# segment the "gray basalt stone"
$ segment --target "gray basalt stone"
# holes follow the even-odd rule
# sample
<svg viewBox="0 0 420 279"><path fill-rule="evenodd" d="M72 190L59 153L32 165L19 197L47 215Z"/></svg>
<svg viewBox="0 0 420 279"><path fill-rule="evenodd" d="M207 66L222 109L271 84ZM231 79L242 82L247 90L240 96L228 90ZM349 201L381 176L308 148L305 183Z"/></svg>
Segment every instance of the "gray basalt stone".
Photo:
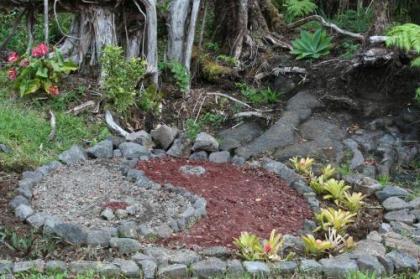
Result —
<svg viewBox="0 0 420 279"><path fill-rule="evenodd" d="M51 161L53 162L49 162L49 163L38 168L37 171L41 172L44 176L45 176L58 169L64 165L58 161Z"/></svg>
<svg viewBox="0 0 420 279"><path fill-rule="evenodd" d="M230 162L231 157L229 152L227 151L221 151L219 152L214 152L210 154L209 159L210 162L219 163L226 163Z"/></svg>
<svg viewBox="0 0 420 279"><path fill-rule="evenodd" d="M270 269L268 265L266 263L258 261L244 261L243 263L244 269L245 267L246 272L250 273L252 276L261 277L265 277L269 275L270 273Z"/></svg>
<svg viewBox="0 0 420 279"><path fill-rule="evenodd" d="M223 276L226 270L226 263L223 261L217 258L210 258L205 260L192 264L191 268L193 276L195 276L199 278L212 278L216 277Z"/></svg>
<svg viewBox="0 0 420 279"><path fill-rule="evenodd" d="M227 263L227 270L226 272L228 276L232 276L233 278L237 278L235 277L236 275L238 279L239 278L244 274L245 270L240 260L235 259L233 260L227 260L226 265Z"/></svg>
<svg viewBox="0 0 420 279"><path fill-rule="evenodd" d="M202 150L204 151L213 152L218 151L219 147L219 143L218 142L214 137L207 133L203 132L202 132L197 135L194 144L192 148L194 151L198 151Z"/></svg>
<svg viewBox="0 0 420 279"><path fill-rule="evenodd" d="M89 246L96 247L109 247L111 238L111 232L107 230L89 230L87 234L87 243Z"/></svg>
<svg viewBox="0 0 420 279"><path fill-rule="evenodd" d="M111 238L110 243L110 247L118 249L121 253L125 254L129 254L137 252L141 250L141 246L139 242L133 239L129 238Z"/></svg>
<svg viewBox="0 0 420 279"><path fill-rule="evenodd" d="M128 134L126 137L126 140L130 142L134 142L144 146L148 149L152 149L155 145L150 134L143 130Z"/></svg>
<svg viewBox="0 0 420 279"><path fill-rule="evenodd" d="M167 152L168 155L173 157L180 158L186 158L190 157L192 144L190 139L184 135L181 135L180 137L175 140L173 144Z"/></svg>
<svg viewBox="0 0 420 279"><path fill-rule="evenodd" d="M387 199L387 198L394 197L405 198L409 196L409 192L406 190L400 187L396 186L386 186L381 190L376 192L375 194L376 196L381 202Z"/></svg>
<svg viewBox="0 0 420 279"><path fill-rule="evenodd" d="M113 157L113 145L111 140L105 140L98 143L92 147L88 148L87 151L88 155L94 158L106 158L108 159Z"/></svg>
<svg viewBox="0 0 420 279"><path fill-rule="evenodd" d="M136 143L128 142L124 142L119 145L119 148L123 156L124 157L128 159L134 159L139 158L142 156L150 156L150 154L149 150L145 147Z"/></svg>
<svg viewBox="0 0 420 279"><path fill-rule="evenodd" d="M299 269L302 273L309 274L318 274L322 272L322 265L315 260L311 259L302 259L300 263Z"/></svg>
<svg viewBox="0 0 420 279"><path fill-rule="evenodd" d="M133 221L127 221L121 223L118 229L120 237L125 238L131 238L136 239L138 236L137 227L137 223Z"/></svg>
<svg viewBox="0 0 420 279"><path fill-rule="evenodd" d="M330 258L328 259L321 259L320 262L322 266L322 270L325 275L330 278L346 278L347 275L351 273L355 272L358 270L358 266L356 262L356 261L349 259L344 259Z"/></svg>
<svg viewBox="0 0 420 279"><path fill-rule="evenodd" d="M408 224L413 224L416 218L413 214L412 214L406 209L402 209L404 210L393 211L389 212L384 215L384 219L389 222L393 221L397 221L402 222Z"/></svg>
<svg viewBox="0 0 420 279"><path fill-rule="evenodd" d="M376 241L370 240L362 240L358 242L357 242L356 246L352 252L352 254L356 255L357 256L369 255L376 256L380 256L384 257L386 252L386 249L383 244L380 243Z"/></svg>
<svg viewBox="0 0 420 279"><path fill-rule="evenodd" d="M358 265L359 270L370 273L375 273L375 275L380 276L385 273L385 269L383 265L380 263L377 257L369 255L361 255L363 256L359 256L356 260Z"/></svg>
<svg viewBox="0 0 420 279"><path fill-rule="evenodd" d="M25 220L32 215L33 215L34 212L32 208L29 206L22 204L16 208L15 211L15 215L19 220L23 221Z"/></svg>
<svg viewBox="0 0 420 279"><path fill-rule="evenodd" d="M170 279L187 278L188 278L188 269L186 265L182 264L174 264L172 265L171 265L159 268L158 274L158 278Z"/></svg>
<svg viewBox="0 0 420 279"><path fill-rule="evenodd" d="M30 217L26 219L27 224L28 223L34 228L38 230L39 229L44 225L45 221L48 216L46 213L36 213L30 216Z"/></svg>
<svg viewBox="0 0 420 279"><path fill-rule="evenodd" d="M56 224L53 229L54 233L60 237L67 242L68 242L75 245L82 245L87 243L87 232L85 228L79 225L74 224L62 223L60 224Z"/></svg>
<svg viewBox="0 0 420 279"><path fill-rule="evenodd" d="M45 264L46 263L42 260L38 259L38 260L27 261L15 262L13 266L13 273L19 273L31 271L44 272Z"/></svg>
<svg viewBox="0 0 420 279"><path fill-rule="evenodd" d="M143 272L143 278L146 279L154 279L156 275L157 271L157 264L152 260L143 260L141 261L136 261L140 266Z"/></svg>
<svg viewBox="0 0 420 279"><path fill-rule="evenodd" d="M139 267L134 261L130 260L119 259L115 259L113 263L119 267L120 268L123 275L128 278L139 278L141 275L141 271Z"/></svg>
<svg viewBox="0 0 420 279"><path fill-rule="evenodd" d="M390 197L388 198L382 202L382 206L388 211L392 211L399 210L403 209L410 208L410 204L398 197Z"/></svg>
<svg viewBox="0 0 420 279"><path fill-rule="evenodd" d="M23 205L30 206L30 201L29 203L28 199L21 195L17 195L16 197L12 199L9 203L10 207L13 207L11 208L15 209L19 206L23 204Z"/></svg>
<svg viewBox="0 0 420 279"><path fill-rule="evenodd" d="M410 256L402 252L400 252L396 250L394 250L387 254L386 257L390 259L393 262L395 269L396 272L403 272L412 271L417 272L419 269L418 264L416 258Z"/></svg>
<svg viewBox="0 0 420 279"><path fill-rule="evenodd" d="M12 273L13 269L13 262L6 260L0 260L0 275L8 274Z"/></svg>
<svg viewBox="0 0 420 279"><path fill-rule="evenodd" d="M166 150L171 146L175 139L178 134L178 129L170 127L166 125L160 125L155 129L151 131L151 135L154 140L159 143L160 146Z"/></svg>
<svg viewBox="0 0 420 279"><path fill-rule="evenodd" d="M65 151L58 156L59 160L66 164L67 165L73 165L79 162L87 160L87 156L84 149L81 146L77 145L73 145L71 148Z"/></svg>
<svg viewBox="0 0 420 279"><path fill-rule="evenodd" d="M271 268L274 273L277 274L283 274L281 275L288 274L292 274L296 272L298 268L298 266L296 262L292 261L280 261L282 262L274 263L274 264Z"/></svg>
<svg viewBox="0 0 420 279"><path fill-rule="evenodd" d="M189 158L190 160L199 161L206 161L208 160L208 156L207 152L203 151L197 151L199 152L195 152L191 154Z"/></svg>
<svg viewBox="0 0 420 279"><path fill-rule="evenodd" d="M361 192L366 195L369 196L373 194L377 191L381 189L382 187L379 182L374 179L361 174L351 174L344 176L344 180L353 187L353 190L357 192Z"/></svg>

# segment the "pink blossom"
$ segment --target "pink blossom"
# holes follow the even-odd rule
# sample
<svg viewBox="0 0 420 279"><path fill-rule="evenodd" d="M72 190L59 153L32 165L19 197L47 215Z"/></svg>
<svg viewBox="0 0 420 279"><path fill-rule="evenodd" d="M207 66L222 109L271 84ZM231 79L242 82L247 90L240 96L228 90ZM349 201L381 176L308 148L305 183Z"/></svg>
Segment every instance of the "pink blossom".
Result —
<svg viewBox="0 0 420 279"><path fill-rule="evenodd" d="M263 247L264 252L265 254L269 254L272 250L272 248L270 244L269 243L265 243Z"/></svg>
<svg viewBox="0 0 420 279"><path fill-rule="evenodd" d="M20 62L19 66L21 67L25 67L24 68L29 66L30 65L30 61L28 59L24 59Z"/></svg>
<svg viewBox="0 0 420 279"><path fill-rule="evenodd" d="M16 62L19 58L19 55L15 52L11 52L13 53L10 53L7 59L8 63L12 63Z"/></svg>
<svg viewBox="0 0 420 279"><path fill-rule="evenodd" d="M14 68L12 68L8 70L8 76L9 80L13 80L12 81L16 80L17 74L17 70Z"/></svg>
<svg viewBox="0 0 420 279"><path fill-rule="evenodd" d="M42 57L48 54L49 50L47 45L44 43L40 43L38 46L32 49L32 56L37 58Z"/></svg>
<svg viewBox="0 0 420 279"><path fill-rule="evenodd" d="M48 88L48 93L53 96L58 96L59 94L59 88L57 86L53 85Z"/></svg>

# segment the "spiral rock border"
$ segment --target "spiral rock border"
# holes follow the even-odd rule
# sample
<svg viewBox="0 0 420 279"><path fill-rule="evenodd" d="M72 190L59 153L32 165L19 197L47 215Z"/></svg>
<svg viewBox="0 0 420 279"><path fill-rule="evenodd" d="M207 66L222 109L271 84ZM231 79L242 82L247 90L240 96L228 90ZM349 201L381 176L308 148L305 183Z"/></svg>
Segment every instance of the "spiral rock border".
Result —
<svg viewBox="0 0 420 279"><path fill-rule="evenodd" d="M35 270L39 272L62 271L73 273L84 273L90 271L111 277L122 275L131 278L186 278L190 277L209 278L228 275L237 278L247 273L253 276L277 278L298 272L334 278L345 278L347 274L358 270L372 272L381 275L408 271L417 272L419 268L420 249L418 245L408 238L395 232L398 228L391 222L400 221L404 224L413 224L415 220L420 221L420 197L408 203L401 199L408 196L408 191L395 186L381 187L377 181L361 175L351 175L344 178L356 190L377 197L388 212L384 218L392 224L383 223L378 232L374 231L369 234L366 239L359 241L354 251L318 261L302 257L295 260L270 263L255 261L242 261L233 258L231 251L224 247L210 247L197 252L186 249L171 250L166 248L150 245L145 245L132 238L117 238L118 230L84 231L79 226L60 222L56 217L34 212L30 205L33 186L40 182L44 177L64 164L70 165L93 158L104 158L123 157L127 160L121 167L122 173L141 187L160 187L135 168L138 161L167 155L165 151L156 149L149 151L144 146L131 142L114 143L110 140L106 140L86 150L76 145L59 155L59 161L55 161L40 167L34 171L23 173L23 178L19 182L18 194L10 203L19 219L46 233L52 233L73 244L116 248L124 254L134 254L129 260L119 259L109 262L78 261L67 263L60 261L46 261L40 260L15 262L7 261L0 261L0 277ZM265 159L260 166L273 172L286 181L288 185L304 196L314 213L320 210L320 202L314 192L307 184L304 178L281 162ZM178 231L191 225L201 217L206 215L206 202L204 198L195 195L182 188L164 184L161 189L167 191L176 191L187 197L194 206L187 209L177 221ZM284 256L292 251L301 256L303 251L303 243L300 238L292 235L284 235L285 243L281 252ZM304 232L311 232L316 224L311 220L305 220ZM237 165L244 163L245 159L236 157L231 161ZM412 232L412 237L419 241L420 224L417 230ZM145 230L142 235L157 233ZM175 232L174 224L166 224ZM388 254L385 247L392 249Z"/></svg>

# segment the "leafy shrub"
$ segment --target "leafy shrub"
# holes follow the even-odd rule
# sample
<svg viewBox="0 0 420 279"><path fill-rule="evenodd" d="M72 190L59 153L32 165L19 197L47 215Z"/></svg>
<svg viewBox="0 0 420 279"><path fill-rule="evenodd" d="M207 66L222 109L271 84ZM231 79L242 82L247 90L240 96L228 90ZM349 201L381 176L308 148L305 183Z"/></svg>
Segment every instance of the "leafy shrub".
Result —
<svg viewBox="0 0 420 279"><path fill-rule="evenodd" d="M161 105L163 97L162 93L158 90L154 84L152 84L145 89L141 92L138 100L138 104L141 109L147 112L151 112L156 114L160 112Z"/></svg>
<svg viewBox="0 0 420 279"><path fill-rule="evenodd" d="M311 0L286 0L284 6L285 4L286 12L286 20L290 22L298 18L308 15L312 13L317 9L317 5Z"/></svg>
<svg viewBox="0 0 420 279"><path fill-rule="evenodd" d="M205 47L209 50L217 53L218 52L220 51L220 47L218 43L216 42L210 42L206 43Z"/></svg>
<svg viewBox="0 0 420 279"><path fill-rule="evenodd" d="M324 199L334 200L338 202L344 199L346 191L350 189L351 187L347 185L346 186L344 180L338 181L334 179L330 179L324 183L323 187L324 191L329 194L324 195Z"/></svg>
<svg viewBox="0 0 420 279"><path fill-rule="evenodd" d="M271 104L275 103L279 100L280 96L280 94L279 93L274 91L269 88L260 90L251 87L244 83L237 83L236 86L240 91L242 95L246 98L248 102L255 104Z"/></svg>
<svg viewBox="0 0 420 279"><path fill-rule="evenodd" d="M330 53L330 49L332 48L331 37L327 35L326 31L322 29L319 29L313 33L307 31L301 30L300 38L293 41L292 42L293 49L292 49L291 53L297 56L297 59L317 59Z"/></svg>
<svg viewBox="0 0 420 279"><path fill-rule="evenodd" d="M185 123L185 128L187 137L191 140L194 141L199 133L201 132L202 128L202 126L200 122L196 121L193 119L187 119Z"/></svg>
<svg viewBox="0 0 420 279"><path fill-rule="evenodd" d="M123 57L123 50L121 47L113 46L105 46L101 59L103 75L103 81L102 88L109 104L119 113L126 113L129 109L131 107L136 104L136 99L138 96L138 92L136 88L139 80L143 77L146 71L146 65L145 61L139 59L133 58L128 61Z"/></svg>
<svg viewBox="0 0 420 279"><path fill-rule="evenodd" d="M210 112L208 112L201 117L200 116L200 121L202 124L203 125L210 125L216 128L220 127L220 126L223 122L225 119L224 115L212 113Z"/></svg>
<svg viewBox="0 0 420 279"><path fill-rule="evenodd" d="M189 89L190 81L190 76L186 68L180 63L176 61L171 61L164 63L160 63L159 67L161 71L165 70L169 70L173 78L174 78L179 89L182 93L187 93Z"/></svg>
<svg viewBox="0 0 420 279"><path fill-rule="evenodd" d="M340 209L337 210L333 208L322 208L319 213L315 214L315 218L320 225L316 230L317 231L319 230L328 231L329 228L333 228L339 233L343 233L350 224L354 222L355 213L351 213Z"/></svg>
<svg viewBox="0 0 420 279"><path fill-rule="evenodd" d="M373 20L373 14L372 9L364 9L362 8L356 11L351 9L343 11L343 13L336 16L334 21L339 27L343 28L352 32L360 33L364 33L368 31Z"/></svg>
<svg viewBox="0 0 420 279"><path fill-rule="evenodd" d="M355 54L359 51L361 45L350 42L344 42L342 45L343 50L344 48L344 53L340 56L345 59L349 59L353 58Z"/></svg>
<svg viewBox="0 0 420 279"><path fill-rule="evenodd" d="M225 55L220 55L215 59L229 66L233 67L237 65L238 65L239 61L234 57Z"/></svg>
<svg viewBox="0 0 420 279"><path fill-rule="evenodd" d="M363 200L366 196L361 193L354 193L350 194L346 192L344 195L344 199L340 201L340 204L345 208L351 212L354 213L356 213L362 208L363 204Z"/></svg>
<svg viewBox="0 0 420 279"><path fill-rule="evenodd" d="M18 53L12 52L8 57L8 63L6 67L6 70L9 81L6 85L8 85L18 91L22 97L42 90L49 95L54 96L59 95L59 91L58 84L64 75L68 74L73 71L77 70L77 66L73 63L65 60L59 50L55 51L54 56L50 58L48 57L49 51L48 46L42 42L41 44L34 48L30 57L25 55L21 57Z"/></svg>

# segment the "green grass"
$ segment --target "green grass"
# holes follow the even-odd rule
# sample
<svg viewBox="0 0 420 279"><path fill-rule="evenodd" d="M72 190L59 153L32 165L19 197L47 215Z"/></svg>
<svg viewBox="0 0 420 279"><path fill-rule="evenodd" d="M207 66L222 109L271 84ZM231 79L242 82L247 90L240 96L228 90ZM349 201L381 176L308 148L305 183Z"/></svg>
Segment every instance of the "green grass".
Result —
<svg viewBox="0 0 420 279"><path fill-rule="evenodd" d="M0 153L0 168L10 168L17 169L34 167L52 160L61 152L68 148L73 144L86 142L95 142L107 136L108 132L102 124L89 124L81 117L77 117L61 112L56 112L57 124L56 138L51 143L48 139L51 129L47 113L8 101L0 100L0 143L5 144L14 151L10 154Z"/></svg>

